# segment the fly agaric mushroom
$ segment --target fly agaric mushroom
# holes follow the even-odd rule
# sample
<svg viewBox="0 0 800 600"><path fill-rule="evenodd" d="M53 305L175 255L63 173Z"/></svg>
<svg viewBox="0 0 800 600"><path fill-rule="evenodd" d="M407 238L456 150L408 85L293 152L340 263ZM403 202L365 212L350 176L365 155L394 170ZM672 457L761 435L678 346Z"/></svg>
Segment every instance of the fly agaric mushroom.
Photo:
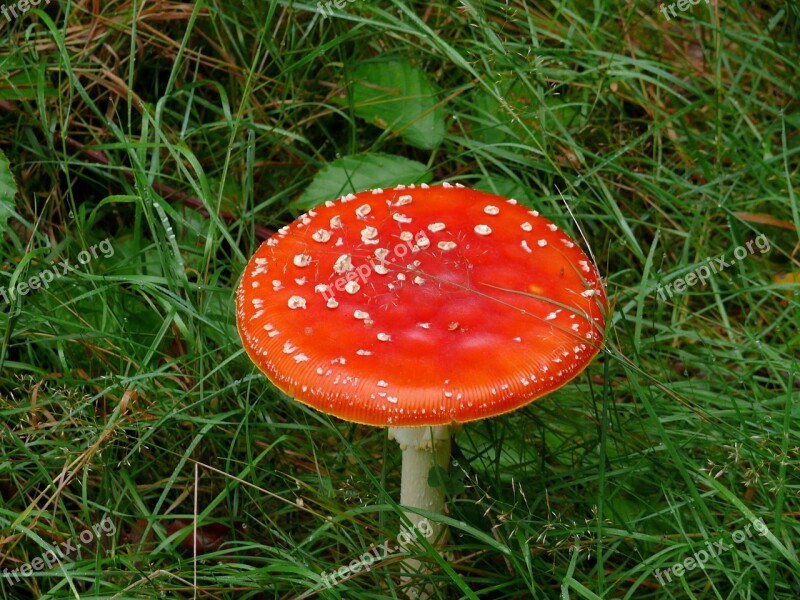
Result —
<svg viewBox="0 0 800 600"><path fill-rule="evenodd" d="M403 448L401 505L441 514L444 504L443 488L428 486L428 473L435 464L447 469L449 458L449 426L510 412L564 385L580 373L598 351L603 338L605 293L596 267L575 243L552 222L512 200L446 183L441 186L413 185L350 194L305 213L262 245L248 263L237 292L237 323L244 347L255 364L286 394L316 409L348 421L386 427ZM423 517L406 513L415 527Z"/></svg>

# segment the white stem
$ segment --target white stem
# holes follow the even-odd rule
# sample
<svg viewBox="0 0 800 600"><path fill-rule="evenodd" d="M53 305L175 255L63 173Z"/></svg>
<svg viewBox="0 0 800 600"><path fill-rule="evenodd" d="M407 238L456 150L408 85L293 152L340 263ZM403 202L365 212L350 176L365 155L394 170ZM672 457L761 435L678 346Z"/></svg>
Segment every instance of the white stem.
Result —
<svg viewBox="0 0 800 600"><path fill-rule="evenodd" d="M440 487L431 487L428 483L429 470L435 465L441 466L444 470L448 470L450 454L450 434L448 426L434 427L390 428L389 433L399 444L402 450L401 505L411 508L419 508L442 515L444 504L444 489ZM436 523L430 523L431 533L428 541L433 543L440 539L443 527ZM406 512L407 517L415 528L426 518L411 512Z"/></svg>

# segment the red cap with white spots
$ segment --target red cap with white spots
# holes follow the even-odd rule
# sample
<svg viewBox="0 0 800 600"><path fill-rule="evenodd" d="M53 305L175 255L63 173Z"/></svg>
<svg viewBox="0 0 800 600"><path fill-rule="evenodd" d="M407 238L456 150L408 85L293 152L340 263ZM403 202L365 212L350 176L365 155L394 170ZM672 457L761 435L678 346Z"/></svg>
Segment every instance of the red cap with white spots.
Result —
<svg viewBox="0 0 800 600"><path fill-rule="evenodd" d="M593 359L602 342L606 301L597 268L572 240L538 212L509 199L455 185L429 186L422 184L351 194L309 211L263 244L247 264L237 295L237 322L244 346L251 358L278 388L305 404L348 421L381 426L433 426L470 421L509 412L569 382Z"/></svg>

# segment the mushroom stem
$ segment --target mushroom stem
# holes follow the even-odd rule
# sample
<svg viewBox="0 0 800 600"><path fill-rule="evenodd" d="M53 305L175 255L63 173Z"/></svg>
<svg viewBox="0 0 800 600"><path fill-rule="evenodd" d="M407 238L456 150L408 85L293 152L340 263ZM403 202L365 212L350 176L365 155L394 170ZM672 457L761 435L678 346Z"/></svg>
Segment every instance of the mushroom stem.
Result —
<svg viewBox="0 0 800 600"><path fill-rule="evenodd" d="M428 477L431 468L437 465L448 471L450 455L450 432L447 426L435 427L391 427L388 434L397 441L403 453L402 460L401 491L400 504L406 507L423 509L435 513L442 514L444 506L444 488L429 486ZM430 523L431 536L429 541L433 543L440 539L443 528L439 523ZM405 512L415 529L425 517L412 512Z"/></svg>

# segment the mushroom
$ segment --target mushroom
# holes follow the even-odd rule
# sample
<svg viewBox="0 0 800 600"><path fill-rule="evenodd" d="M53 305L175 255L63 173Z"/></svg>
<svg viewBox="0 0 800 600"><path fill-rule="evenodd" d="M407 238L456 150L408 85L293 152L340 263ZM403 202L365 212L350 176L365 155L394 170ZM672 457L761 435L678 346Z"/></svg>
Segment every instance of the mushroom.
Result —
<svg viewBox="0 0 800 600"><path fill-rule="evenodd" d="M513 200L447 183L440 186L412 185L351 194L308 211L263 244L248 263L237 292L237 324L245 349L258 368L284 393L316 409L351 422L386 427L402 448L401 505L440 514L444 505L444 490L427 484L429 472L436 464L447 470L450 448L449 426L510 412L564 385L582 371L599 350L603 337L606 296L596 267L571 238L550 221ZM410 511L406 515L415 527L423 517Z"/></svg>

